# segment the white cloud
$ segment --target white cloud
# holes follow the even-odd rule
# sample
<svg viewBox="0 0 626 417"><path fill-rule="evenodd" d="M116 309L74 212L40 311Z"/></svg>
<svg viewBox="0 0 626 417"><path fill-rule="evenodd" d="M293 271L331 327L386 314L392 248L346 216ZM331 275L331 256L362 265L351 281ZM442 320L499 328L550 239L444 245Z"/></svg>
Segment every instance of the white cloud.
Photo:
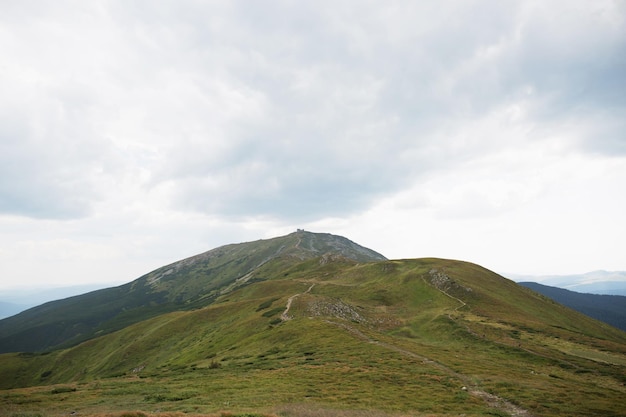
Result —
<svg viewBox="0 0 626 417"><path fill-rule="evenodd" d="M619 191L626 180L624 102L626 62L626 8L619 2L445 2L434 5L411 2L236 2L135 2L81 3L62 1L52 6L44 2L7 3L0 18L0 162L0 259L9 274L34 277L39 267L28 261L42 251L58 256L72 251L83 265L104 262L121 271L128 265L154 266L225 243L270 236L300 227L342 233L389 256L437 255L464 258L516 273L562 268L626 269L615 249L625 203ZM62 276L79 281L87 268L64 266ZM575 223L577 238L569 236ZM61 263L47 263L56 270Z"/></svg>

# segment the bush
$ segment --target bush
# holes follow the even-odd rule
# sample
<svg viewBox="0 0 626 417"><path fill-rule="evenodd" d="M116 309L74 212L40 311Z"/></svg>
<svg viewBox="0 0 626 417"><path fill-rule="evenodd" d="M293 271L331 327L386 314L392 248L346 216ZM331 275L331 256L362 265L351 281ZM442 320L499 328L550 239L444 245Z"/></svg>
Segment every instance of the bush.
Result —
<svg viewBox="0 0 626 417"><path fill-rule="evenodd" d="M256 311L258 312L259 311L269 308L273 303L273 302L277 300L277 298L273 298L264 302L259 305Z"/></svg>
<svg viewBox="0 0 626 417"><path fill-rule="evenodd" d="M67 393L76 391L76 388L74 387L63 386L59 387L55 387L51 392L51 394Z"/></svg>

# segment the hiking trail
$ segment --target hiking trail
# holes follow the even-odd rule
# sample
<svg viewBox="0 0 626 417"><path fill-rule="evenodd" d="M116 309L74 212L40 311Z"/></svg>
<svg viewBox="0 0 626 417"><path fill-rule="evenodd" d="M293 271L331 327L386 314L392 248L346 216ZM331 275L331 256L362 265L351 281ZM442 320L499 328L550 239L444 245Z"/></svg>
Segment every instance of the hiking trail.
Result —
<svg viewBox="0 0 626 417"><path fill-rule="evenodd" d="M291 320L291 318L288 314L294 299L303 294L306 294L310 292L315 285L315 283L314 283L303 293L299 293L295 294L288 298L286 306L286 308L282 314L281 314L280 318L282 321L286 321Z"/></svg>

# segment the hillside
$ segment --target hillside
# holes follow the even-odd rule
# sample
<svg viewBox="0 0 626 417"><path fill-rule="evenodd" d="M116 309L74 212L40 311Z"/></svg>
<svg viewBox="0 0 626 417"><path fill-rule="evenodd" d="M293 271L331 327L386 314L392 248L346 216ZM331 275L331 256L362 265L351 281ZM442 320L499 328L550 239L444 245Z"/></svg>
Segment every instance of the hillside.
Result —
<svg viewBox="0 0 626 417"><path fill-rule="evenodd" d="M364 262L347 256L346 244L335 251L331 245L313 252L302 237L317 239L324 236L292 234L279 239L296 242L277 251L272 239L259 246L228 246L205 257L211 259L237 251L240 259L248 259L263 248L264 254L249 264L255 267L243 275L245 282L224 278L220 284L213 283L213 274L205 274L211 302L200 306L162 313L68 348L42 353L7 353L0 356L0 415L25 416L75 414L84 415L140 416L123 410L142 410L143 415L163 416L173 412L238 416L459 416L623 416L626 376L626 333L568 308L477 265L465 262L433 258ZM194 283L200 258L193 261L159 269L137 280L168 289L167 296L184 295L176 283L187 288L200 288ZM229 265L238 264L234 255Z"/></svg>
<svg viewBox="0 0 626 417"><path fill-rule="evenodd" d="M520 282L519 284L551 298L557 302L598 320L602 321L620 329L626 331L626 297L617 295L603 295L579 293L560 288L548 286L532 282Z"/></svg>
<svg viewBox="0 0 626 417"><path fill-rule="evenodd" d="M106 334L144 320L167 312L199 308L211 304L218 297L238 287L250 284L254 273L267 262L279 257L285 265L329 253L333 253L361 262L386 259L381 255L342 237L329 234L299 231L288 235L272 239L223 246L160 268L124 285L90 292L85 294L46 303L0 321L0 353L19 351L38 352L71 346L99 335ZM255 276L256 281L263 278Z"/></svg>

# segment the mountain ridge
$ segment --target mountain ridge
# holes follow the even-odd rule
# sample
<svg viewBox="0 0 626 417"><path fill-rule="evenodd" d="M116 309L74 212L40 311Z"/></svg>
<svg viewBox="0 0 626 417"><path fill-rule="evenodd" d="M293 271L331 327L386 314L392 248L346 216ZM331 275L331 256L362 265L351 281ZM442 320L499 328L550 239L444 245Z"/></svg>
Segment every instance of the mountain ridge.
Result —
<svg viewBox="0 0 626 417"><path fill-rule="evenodd" d="M0 353L14 351L41 351L71 346L101 334L118 330L130 324L171 311L197 308L210 304L219 296L236 288L249 283L254 272L270 260L280 257L285 259L286 264L323 255L328 251L358 262L374 261L386 259L383 255L355 243L346 238L326 233L314 233L300 230L285 236L235 244L224 245L161 267L128 283L42 304L0 321Z"/></svg>
<svg viewBox="0 0 626 417"><path fill-rule="evenodd" d="M540 284L577 292L602 295L619 295L626 296L626 271L616 271L596 270L590 272L579 274L557 275L533 275L511 274L501 274L519 282L536 282Z"/></svg>

